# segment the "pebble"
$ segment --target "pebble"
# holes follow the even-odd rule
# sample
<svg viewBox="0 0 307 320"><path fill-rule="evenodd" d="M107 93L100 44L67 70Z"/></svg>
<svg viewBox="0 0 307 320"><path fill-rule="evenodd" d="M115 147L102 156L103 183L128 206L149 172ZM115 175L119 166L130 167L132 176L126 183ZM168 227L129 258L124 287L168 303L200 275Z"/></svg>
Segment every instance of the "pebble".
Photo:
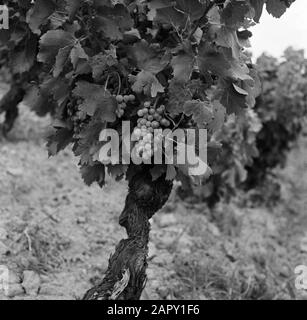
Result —
<svg viewBox="0 0 307 320"><path fill-rule="evenodd" d="M4 240L7 239L8 235L7 231L2 227L0 227L0 240Z"/></svg>
<svg viewBox="0 0 307 320"><path fill-rule="evenodd" d="M9 274L8 281L9 284L20 284L21 282L21 277L15 272L11 270L9 270Z"/></svg>
<svg viewBox="0 0 307 320"><path fill-rule="evenodd" d="M153 264L160 266L170 265L171 264L173 260L173 256L171 255L167 252L162 252L153 259Z"/></svg>
<svg viewBox="0 0 307 320"><path fill-rule="evenodd" d="M152 269L148 268L146 273L147 275L148 280L150 280L155 279L157 275L155 271Z"/></svg>
<svg viewBox="0 0 307 320"><path fill-rule="evenodd" d="M42 284L40 289L39 292L40 295L53 296L60 296L62 295L60 287L49 284Z"/></svg>
<svg viewBox="0 0 307 320"><path fill-rule="evenodd" d="M25 270L23 273L23 280L22 285L28 295L35 296L37 295L40 288L41 281L40 277L36 272L29 270Z"/></svg>
<svg viewBox="0 0 307 320"><path fill-rule="evenodd" d="M281 265L278 269L277 267L279 275L286 278L290 277L290 273L288 267L284 265L282 267Z"/></svg>
<svg viewBox="0 0 307 320"><path fill-rule="evenodd" d="M81 216L77 218L77 224L85 224L87 222L87 218L83 216Z"/></svg>
<svg viewBox="0 0 307 320"><path fill-rule="evenodd" d="M208 231L215 236L218 237L222 234L221 233L219 229L216 225L213 224L208 222L207 225Z"/></svg>
<svg viewBox="0 0 307 320"><path fill-rule="evenodd" d="M155 256L157 252L157 249L154 243L150 242L148 246L149 250L148 254L149 258L151 258Z"/></svg>
<svg viewBox="0 0 307 320"><path fill-rule="evenodd" d="M7 255L10 251L8 247L2 242L0 240L0 257L3 255Z"/></svg>
<svg viewBox="0 0 307 320"><path fill-rule="evenodd" d="M164 286L159 286L161 287L157 288L157 292L162 299L165 300L167 297L169 293L169 289L168 288Z"/></svg>
<svg viewBox="0 0 307 320"><path fill-rule="evenodd" d="M23 175L24 170L21 168L9 168L7 169L7 173L8 173L13 176L18 177Z"/></svg>
<svg viewBox="0 0 307 320"><path fill-rule="evenodd" d="M160 235L159 239L156 245L158 249L162 249L167 248L169 247L177 244L176 239L177 241L177 237L176 235L172 235L168 233L167 233L163 235Z"/></svg>
<svg viewBox="0 0 307 320"><path fill-rule="evenodd" d="M158 226L162 228L164 228L173 225L177 223L177 220L174 214L170 213L171 214L164 214L160 216L157 222Z"/></svg>
<svg viewBox="0 0 307 320"><path fill-rule="evenodd" d="M177 251L181 253L183 255L187 255L191 254L192 248L195 247L193 240L188 236L184 235L178 240L177 245Z"/></svg>
<svg viewBox="0 0 307 320"><path fill-rule="evenodd" d="M8 290L5 290L4 293L6 297L13 298L13 297L22 295L26 292L24 292L24 288L20 284L14 283L16 284L9 284L8 286Z"/></svg>

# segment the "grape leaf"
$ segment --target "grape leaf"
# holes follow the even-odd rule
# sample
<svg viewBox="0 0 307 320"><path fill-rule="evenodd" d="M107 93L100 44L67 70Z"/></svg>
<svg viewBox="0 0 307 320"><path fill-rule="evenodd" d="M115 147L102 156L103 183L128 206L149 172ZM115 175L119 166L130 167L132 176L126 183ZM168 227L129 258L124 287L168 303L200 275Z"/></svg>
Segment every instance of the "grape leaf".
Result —
<svg viewBox="0 0 307 320"><path fill-rule="evenodd" d="M131 89L137 93L143 93L148 96L155 97L156 97L159 92L164 92L164 88L158 80L155 75L154 75L150 72L145 71L141 71L135 78L131 77L130 76L130 81L134 82Z"/></svg>
<svg viewBox="0 0 307 320"><path fill-rule="evenodd" d="M206 128L208 124L209 123L213 120L213 116L212 109L210 105L209 101L190 100L192 101L186 101L183 108L183 112L188 116L191 116L198 125L199 128Z"/></svg>
<svg viewBox="0 0 307 320"><path fill-rule="evenodd" d="M88 60L89 58L88 56L80 44L81 43L76 43L72 49L71 48L70 58L73 65L74 69L76 68L79 61L80 60L85 59L83 60Z"/></svg>
<svg viewBox="0 0 307 320"><path fill-rule="evenodd" d="M126 6L122 4L115 4L114 7L102 6L98 8L98 15L103 17L107 17L117 23L117 24L119 28L122 32L125 31L130 30L133 26L134 24L129 12Z"/></svg>
<svg viewBox="0 0 307 320"><path fill-rule="evenodd" d="M184 104L187 100L191 100L193 95L192 96L191 90L188 89L184 84L173 81L171 81L168 92L169 94L169 101L166 107L171 116L175 116L183 112L183 108Z"/></svg>
<svg viewBox="0 0 307 320"><path fill-rule="evenodd" d="M133 63L141 70L152 73L152 74L156 74L163 70L166 66L168 64L168 60L166 59L161 60L159 57L157 52L150 47L149 46L146 41L143 41L136 43L133 47L129 48L128 54L132 62Z"/></svg>
<svg viewBox="0 0 307 320"><path fill-rule="evenodd" d="M11 63L11 67L14 74L18 73L20 74L29 71L33 65L36 57L36 51L37 41L35 37L31 37L26 43L23 49L21 50L16 50L12 52Z"/></svg>
<svg viewBox="0 0 307 320"><path fill-rule="evenodd" d="M192 22L201 18L204 12L205 8L198 0L176 0L176 6L175 6L178 10L187 14Z"/></svg>
<svg viewBox="0 0 307 320"><path fill-rule="evenodd" d="M79 134L79 138L78 142L74 144L73 149L75 155L81 157L80 162L82 165L90 163L93 155L99 150L101 146L99 144L98 140L100 132L106 127L106 122L101 121L100 117L96 116L91 119L91 121L81 131Z"/></svg>
<svg viewBox="0 0 307 320"><path fill-rule="evenodd" d="M2 46L6 44L7 44L10 39L11 36L11 32L8 30L4 29L0 29L0 45Z"/></svg>
<svg viewBox="0 0 307 320"><path fill-rule="evenodd" d="M105 167L103 164L99 163L95 163L94 165L85 165L81 166L80 171L83 179L86 185L90 186L91 185L95 182L97 182L100 187L103 187L105 183Z"/></svg>
<svg viewBox="0 0 307 320"><path fill-rule="evenodd" d="M230 0L232 1L228 1L226 5L221 14L221 21L225 23L228 26L234 29L239 29L239 27L244 26L245 19L250 11L250 7L247 1L243 0Z"/></svg>
<svg viewBox="0 0 307 320"><path fill-rule="evenodd" d="M98 80L108 68L113 66L117 64L117 60L115 55L111 53L106 54L102 53L100 53L90 58L89 63L92 69L93 79Z"/></svg>
<svg viewBox="0 0 307 320"><path fill-rule="evenodd" d="M253 108L255 105L256 99L261 93L261 83L256 70L252 69L250 69L250 76L251 76L253 80L248 80L242 81L242 89L246 92L247 92L246 102L248 107Z"/></svg>
<svg viewBox="0 0 307 320"><path fill-rule="evenodd" d="M31 2L33 1L29 0L18 0L18 5L22 8L27 9L31 6Z"/></svg>
<svg viewBox="0 0 307 320"><path fill-rule="evenodd" d="M248 96L248 92L237 85L233 83L233 88L234 86L235 91L242 95Z"/></svg>
<svg viewBox="0 0 307 320"><path fill-rule="evenodd" d="M41 25L46 23L46 19L52 14L55 9L55 4L53 1L49 0L36 0L34 6L28 11L26 19L33 33L40 35L41 33L40 29L39 29Z"/></svg>
<svg viewBox="0 0 307 320"><path fill-rule="evenodd" d="M221 99L220 101L227 111L227 114L231 114L233 113L237 114L241 114L243 110L247 107L246 102L246 93L242 94L237 91L234 87L232 82L230 81L226 81L224 87L222 91Z"/></svg>
<svg viewBox="0 0 307 320"><path fill-rule="evenodd" d="M213 110L213 119L208 125L208 130L212 132L212 133L216 132L221 129L225 121L226 111L225 107L217 100L215 100L212 102Z"/></svg>
<svg viewBox="0 0 307 320"><path fill-rule="evenodd" d="M188 167L188 172L191 177L195 179L201 183L204 179L209 177L213 173L211 168L209 167L207 163L203 161L200 157L197 157L198 163L197 165L192 166L192 165Z"/></svg>
<svg viewBox="0 0 307 320"><path fill-rule="evenodd" d="M200 183L204 178L208 178L212 173L211 169L206 162L204 162L201 158L196 155L194 160L193 158L193 164L188 162L187 160L185 164L178 164L175 166L179 169L178 175L180 175L180 171L183 175L191 177L194 181L196 178L194 177L197 177L197 179ZM186 145L186 153L192 155L190 154L195 154L194 146L188 145Z"/></svg>
<svg viewBox="0 0 307 320"><path fill-rule="evenodd" d="M69 59L72 47L70 46L65 46L67 47L60 48L58 52L53 70L53 75L54 77L58 77L61 73L63 70L64 66Z"/></svg>
<svg viewBox="0 0 307 320"><path fill-rule="evenodd" d="M177 81L185 83L189 80L192 73L195 61L195 57L192 55L185 53L184 54L180 54L172 58L171 65L173 67L174 73L174 80Z"/></svg>
<svg viewBox="0 0 307 320"><path fill-rule="evenodd" d="M60 151L66 148L72 141L73 133L70 129L66 128L61 128L47 138L47 148L49 156L53 156L57 154Z"/></svg>
<svg viewBox="0 0 307 320"><path fill-rule="evenodd" d="M269 14L276 18L279 18L286 12L287 8L286 4L283 2L279 0L267 0L266 5L266 9Z"/></svg>
<svg viewBox="0 0 307 320"><path fill-rule="evenodd" d="M113 7L105 6L99 4L97 8L97 16L94 22L96 30L103 32L104 36L113 40L119 40L123 38L123 33L128 30L130 30L133 26L133 21L131 18L130 14L125 5L117 4Z"/></svg>
<svg viewBox="0 0 307 320"><path fill-rule="evenodd" d="M240 58L241 47L237 34L236 30L223 26L222 26L215 28L215 33L216 37L215 42L218 46L220 46L231 49L232 56L235 60Z"/></svg>
<svg viewBox="0 0 307 320"><path fill-rule="evenodd" d="M79 9L83 0L65 0L66 2L66 8L65 8L69 15L69 19L72 20Z"/></svg>
<svg viewBox="0 0 307 320"><path fill-rule="evenodd" d="M61 30L50 30L43 35L40 40L40 49L37 57L38 61L51 64L54 63L55 59L59 52L59 50L67 47L71 47L75 44L75 39L71 33Z"/></svg>
<svg viewBox="0 0 307 320"><path fill-rule="evenodd" d="M111 177L115 178L116 181L120 181L124 176L126 173L128 169L128 165L118 164L114 165L108 165L107 167L108 173Z"/></svg>
<svg viewBox="0 0 307 320"><path fill-rule="evenodd" d="M32 86L28 91L27 94L24 99L23 103L33 110L39 116L44 116L51 112L55 107L49 99L49 95L43 91L41 90L36 86Z"/></svg>
<svg viewBox="0 0 307 320"><path fill-rule="evenodd" d="M154 18L154 21L162 24L168 24L176 28L176 29L183 28L186 24L188 17L182 12L178 10L173 7L166 7L164 8L160 8L156 9L156 14Z"/></svg>
<svg viewBox="0 0 307 320"><path fill-rule="evenodd" d="M201 71L205 73L209 71L216 75L220 77L225 78L230 76L230 71L231 66L228 60L227 61L224 54L209 46L209 44L203 44L200 48L199 50L198 63Z"/></svg>
<svg viewBox="0 0 307 320"><path fill-rule="evenodd" d="M104 36L113 40L119 40L123 39L123 34L120 30L118 24L113 20L106 17L98 17L94 20L94 24L95 30L103 32Z"/></svg>
<svg viewBox="0 0 307 320"><path fill-rule="evenodd" d="M73 91L73 94L77 97L84 99L83 103L79 107L79 109L85 112L89 115L93 116L97 110L101 110L101 119L108 122L112 122L116 120L116 116L115 112L117 108L117 104L116 100L103 86L94 84L84 81L80 81L76 83L76 87Z"/></svg>
<svg viewBox="0 0 307 320"><path fill-rule="evenodd" d="M158 164L160 165L155 165L154 167L150 169L150 171L153 181L154 181L160 178L161 176L165 174L167 169L166 170L166 165L162 164Z"/></svg>
<svg viewBox="0 0 307 320"><path fill-rule="evenodd" d="M149 12L147 14L148 20L153 21L155 18L157 13L157 9L159 9L166 8L171 6L171 2L168 0L153 0L148 3Z"/></svg>
<svg viewBox="0 0 307 320"><path fill-rule="evenodd" d="M171 181L175 179L177 175L177 173L176 169L174 165L167 165L166 176L166 180L167 180Z"/></svg>
<svg viewBox="0 0 307 320"><path fill-rule="evenodd" d="M263 11L263 8L265 0L250 0L250 2L252 6L253 7L255 12L254 21L258 23L259 23L259 21Z"/></svg>
<svg viewBox="0 0 307 320"><path fill-rule="evenodd" d="M50 22L50 29L57 29L63 26L64 24L67 20L67 15L63 12L55 12L51 14L48 19Z"/></svg>

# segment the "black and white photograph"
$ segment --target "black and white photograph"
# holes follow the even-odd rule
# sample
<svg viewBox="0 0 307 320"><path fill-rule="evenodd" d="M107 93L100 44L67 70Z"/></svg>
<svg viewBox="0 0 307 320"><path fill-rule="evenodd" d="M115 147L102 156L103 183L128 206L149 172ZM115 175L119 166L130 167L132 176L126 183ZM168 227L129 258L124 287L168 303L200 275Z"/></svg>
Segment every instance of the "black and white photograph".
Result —
<svg viewBox="0 0 307 320"><path fill-rule="evenodd" d="M183 316L188 319L205 314L206 303L217 301L307 300L307 2L303 0L0 0L0 305L12 300L66 300L74 301L95 300L102 306L101 317L113 319Z"/></svg>

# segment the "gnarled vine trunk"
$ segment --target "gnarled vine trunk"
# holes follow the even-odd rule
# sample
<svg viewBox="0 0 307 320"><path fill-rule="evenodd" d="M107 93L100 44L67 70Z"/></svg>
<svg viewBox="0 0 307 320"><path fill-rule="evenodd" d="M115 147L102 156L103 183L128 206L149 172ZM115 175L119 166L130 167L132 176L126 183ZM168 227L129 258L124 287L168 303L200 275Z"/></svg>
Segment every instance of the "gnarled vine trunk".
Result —
<svg viewBox="0 0 307 320"><path fill-rule="evenodd" d="M120 241L116 248L115 253L111 256L106 274L102 282L87 292L84 297L85 300L138 300L140 297L146 282L146 275L148 248L150 225L149 220L166 202L170 194L172 187L172 182L165 180L165 175L154 181L153 181L148 169L143 168L131 178L129 182L129 191L126 200L125 206L119 220L120 225L126 228L128 238Z"/></svg>

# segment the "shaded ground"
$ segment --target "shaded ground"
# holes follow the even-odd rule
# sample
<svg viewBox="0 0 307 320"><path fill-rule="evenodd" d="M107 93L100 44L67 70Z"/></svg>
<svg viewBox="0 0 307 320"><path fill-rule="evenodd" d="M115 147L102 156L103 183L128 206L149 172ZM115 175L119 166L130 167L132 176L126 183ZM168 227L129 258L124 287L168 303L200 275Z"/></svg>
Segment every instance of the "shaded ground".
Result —
<svg viewBox="0 0 307 320"><path fill-rule="evenodd" d="M49 119L38 119L23 107L23 112L8 140L0 142L0 264L9 267L11 274L11 290L6 295L0 291L0 299L80 299L85 291L101 278L107 266L107 261L116 244L125 234L123 229L118 226L117 221L124 202L127 184L111 182L102 190L97 186L87 188L81 180L75 160L69 151L62 152L58 157L48 159L43 144L43 135ZM202 204L188 207L177 201L174 193L165 208L152 220L152 227L149 259L148 282L142 299L300 299L304 297L294 286L294 268L298 265L307 264L307 159L306 154L307 142L302 140L300 148L291 153L287 169L280 173L283 180L283 202L273 210L221 204L212 213Z"/></svg>

